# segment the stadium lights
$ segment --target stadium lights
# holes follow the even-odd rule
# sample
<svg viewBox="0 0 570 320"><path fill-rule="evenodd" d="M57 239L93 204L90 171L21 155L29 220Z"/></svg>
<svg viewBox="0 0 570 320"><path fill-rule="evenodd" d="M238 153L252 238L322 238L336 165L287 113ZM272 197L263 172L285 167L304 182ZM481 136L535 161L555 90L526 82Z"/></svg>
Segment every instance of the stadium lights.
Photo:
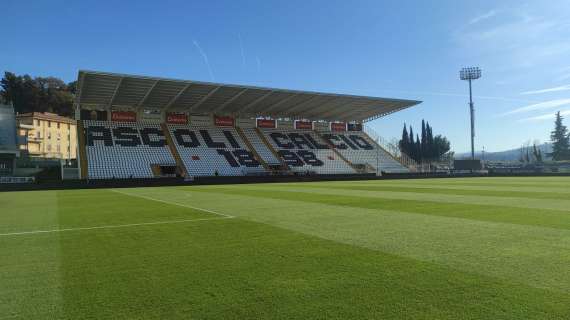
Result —
<svg viewBox="0 0 570 320"><path fill-rule="evenodd" d="M471 67L467 68L463 68L460 72L460 79L465 80L469 82L469 104L470 108L471 126L471 150L472 160L476 159L475 158L474 141L475 136L474 125L474 105L472 97L472 81L481 78L481 69L477 67Z"/></svg>

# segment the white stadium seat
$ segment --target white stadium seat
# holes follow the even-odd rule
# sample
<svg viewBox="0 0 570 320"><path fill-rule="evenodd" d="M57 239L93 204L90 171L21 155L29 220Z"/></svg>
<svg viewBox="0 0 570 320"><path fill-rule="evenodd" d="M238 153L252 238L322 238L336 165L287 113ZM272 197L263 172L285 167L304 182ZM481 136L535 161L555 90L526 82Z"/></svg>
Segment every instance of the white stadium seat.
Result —
<svg viewBox="0 0 570 320"><path fill-rule="evenodd" d="M282 157L288 165L291 170L297 172L313 172L317 174L348 174L355 173L355 170L332 150L328 146L325 141L311 130L273 129L262 129L261 131L272 146Z"/></svg>
<svg viewBox="0 0 570 320"><path fill-rule="evenodd" d="M86 133L86 149L89 179L138 178L154 178L151 165L175 166L176 163L169 149L159 124L141 123L127 123L85 120L84 125Z"/></svg>
<svg viewBox="0 0 570 320"><path fill-rule="evenodd" d="M168 125L169 129L177 150L190 176L212 176L217 174L221 176L238 176L265 172L264 168L254 157L253 153L247 149L246 143L242 140L235 128L231 127L224 128L214 127L193 127L186 125Z"/></svg>
<svg viewBox="0 0 570 320"><path fill-rule="evenodd" d="M363 165L372 167L376 172L401 173L409 172L409 169L404 166L376 144L366 133L359 131L348 131L346 132L320 132L323 139L329 140L335 147L335 149L354 165Z"/></svg>
<svg viewBox="0 0 570 320"><path fill-rule="evenodd" d="M281 163L279 159L277 159L273 153L266 145L262 140L257 132L257 130L253 128L241 128L247 138L263 160L270 165L280 165Z"/></svg>
<svg viewBox="0 0 570 320"><path fill-rule="evenodd" d="M376 145L366 133L358 131L334 132L317 132L310 130L280 129L263 129L243 128L243 134L262 160L270 166L280 165L282 161L275 156L276 152L293 172L321 174L353 174L357 172L378 172L401 173L409 170ZM154 177L153 166L176 166L176 160L167 144L168 138L158 123L134 123L85 120L84 124L86 135L86 148L88 175L89 179L99 179L150 178ZM262 174L267 172L235 128L231 127L198 127L168 124L167 127L176 151L190 176L240 176L254 174ZM262 134L273 150L272 151L258 133Z"/></svg>

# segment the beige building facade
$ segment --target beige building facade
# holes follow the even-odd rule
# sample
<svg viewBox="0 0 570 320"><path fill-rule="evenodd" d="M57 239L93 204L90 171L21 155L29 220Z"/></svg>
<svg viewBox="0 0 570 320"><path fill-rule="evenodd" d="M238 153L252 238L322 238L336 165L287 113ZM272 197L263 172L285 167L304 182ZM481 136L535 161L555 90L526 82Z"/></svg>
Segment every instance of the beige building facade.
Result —
<svg viewBox="0 0 570 320"><path fill-rule="evenodd" d="M18 124L18 135L27 137L27 143L20 146L20 150L28 153L30 157L36 157L58 159L76 159L77 143L77 134L76 121L72 119L51 113L42 113L34 112L32 113L20 114L16 116Z"/></svg>

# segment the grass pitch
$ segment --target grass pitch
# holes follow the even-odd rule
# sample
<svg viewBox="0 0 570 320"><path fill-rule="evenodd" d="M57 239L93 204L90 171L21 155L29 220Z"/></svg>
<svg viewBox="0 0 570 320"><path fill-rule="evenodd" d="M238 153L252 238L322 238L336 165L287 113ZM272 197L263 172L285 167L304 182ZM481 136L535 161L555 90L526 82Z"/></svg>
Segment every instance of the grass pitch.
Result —
<svg viewBox="0 0 570 320"><path fill-rule="evenodd" d="M246 318L319 319L570 319L570 178L474 178L450 179L304 183L22 192L0 193L0 319L242 319Z"/></svg>

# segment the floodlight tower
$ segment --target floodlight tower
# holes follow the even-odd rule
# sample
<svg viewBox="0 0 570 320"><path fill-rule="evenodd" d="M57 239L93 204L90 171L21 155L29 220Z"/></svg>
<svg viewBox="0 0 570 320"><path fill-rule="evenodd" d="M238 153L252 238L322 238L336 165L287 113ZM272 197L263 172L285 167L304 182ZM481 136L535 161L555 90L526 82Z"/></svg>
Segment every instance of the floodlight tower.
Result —
<svg viewBox="0 0 570 320"><path fill-rule="evenodd" d="M471 67L467 68L463 68L460 72L460 79L469 81L469 103L470 109L471 131L471 150L472 160L476 159L475 158L475 153L474 140L475 136L474 121L474 105L472 97L472 81L481 78L481 69L477 67Z"/></svg>

